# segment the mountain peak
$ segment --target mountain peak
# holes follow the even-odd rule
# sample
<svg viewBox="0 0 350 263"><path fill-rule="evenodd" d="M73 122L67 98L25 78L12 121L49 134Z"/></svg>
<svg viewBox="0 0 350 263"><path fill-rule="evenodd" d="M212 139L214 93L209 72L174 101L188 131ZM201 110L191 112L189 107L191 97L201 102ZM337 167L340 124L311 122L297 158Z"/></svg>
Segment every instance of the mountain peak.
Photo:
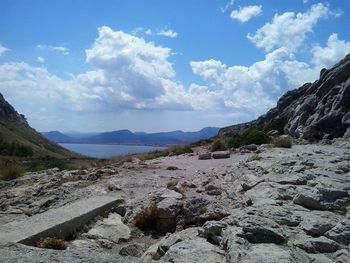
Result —
<svg viewBox="0 0 350 263"><path fill-rule="evenodd" d="M28 124L24 115L18 113L12 106L12 105L7 102L1 93L0 94L0 121L6 122L11 121L18 121L24 124L28 125Z"/></svg>

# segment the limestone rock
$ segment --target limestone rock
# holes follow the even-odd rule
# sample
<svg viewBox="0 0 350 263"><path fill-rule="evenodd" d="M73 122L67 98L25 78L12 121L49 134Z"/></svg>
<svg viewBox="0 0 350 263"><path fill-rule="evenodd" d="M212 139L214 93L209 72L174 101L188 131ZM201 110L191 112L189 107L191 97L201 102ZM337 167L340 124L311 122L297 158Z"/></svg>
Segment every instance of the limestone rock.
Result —
<svg viewBox="0 0 350 263"><path fill-rule="evenodd" d="M325 236L341 244L348 245L350 244L350 220L344 220L342 221L334 227L325 233Z"/></svg>
<svg viewBox="0 0 350 263"><path fill-rule="evenodd" d="M136 243L133 243L125 245L120 249L119 253L120 255L125 256L141 257L142 255L145 251L145 246L144 244Z"/></svg>
<svg viewBox="0 0 350 263"><path fill-rule="evenodd" d="M213 263L222 263L224 256L224 251L211 244L204 239L200 238L196 238L198 239L183 241L179 242L169 248L169 249L161 259L162 262L170 262L177 263L190 262Z"/></svg>
<svg viewBox="0 0 350 263"><path fill-rule="evenodd" d="M78 239L73 241L69 244L69 245L67 249L69 250L72 249L78 249L93 250L97 250L101 249L101 248L98 243L94 240L84 239L85 240Z"/></svg>
<svg viewBox="0 0 350 263"><path fill-rule="evenodd" d="M314 238L306 239L294 242L294 245L302 249L308 253L331 253L336 251L340 249L341 247L340 245L332 240L328 239L325 237L317 237L319 238Z"/></svg>
<svg viewBox="0 0 350 263"><path fill-rule="evenodd" d="M128 240L130 237L131 232L129 228L123 223L121 219L122 219L120 215L116 213L111 213L109 217L105 219L101 222L97 223L97 225L88 231L88 233L84 235L89 238L96 239L106 239L111 241L115 243L117 243L122 240Z"/></svg>
<svg viewBox="0 0 350 263"><path fill-rule="evenodd" d="M279 244L284 242L285 238L283 234L282 234L280 230L272 228L260 226L251 226L247 227L243 227L243 234L242 236L246 238L249 242L254 243L272 243Z"/></svg>
<svg viewBox="0 0 350 263"><path fill-rule="evenodd" d="M294 203L302 206L309 209L314 210L322 210L324 209L320 202L315 198L311 196L307 196L303 194L298 194L293 200Z"/></svg>

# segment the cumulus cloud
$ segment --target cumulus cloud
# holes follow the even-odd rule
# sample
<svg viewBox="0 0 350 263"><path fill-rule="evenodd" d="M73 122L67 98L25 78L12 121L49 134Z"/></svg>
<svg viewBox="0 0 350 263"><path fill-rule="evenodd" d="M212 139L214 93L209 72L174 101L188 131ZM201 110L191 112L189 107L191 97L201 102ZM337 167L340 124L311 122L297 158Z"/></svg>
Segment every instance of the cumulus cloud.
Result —
<svg viewBox="0 0 350 263"><path fill-rule="evenodd" d="M129 100L146 99L151 99L164 93L164 88L162 84L162 79L172 79L175 75L172 65L167 59L170 57L171 49L155 45L151 42L147 42L143 39L128 34L121 31L114 31L108 27L101 27L99 30L99 35L92 47L86 51L86 62L99 70L94 72L94 77L91 79L91 73L87 74L82 74L79 78L90 79L92 86L98 85L107 92L106 96L111 96L111 92L120 98L126 97ZM96 84L96 75L100 76Z"/></svg>
<svg viewBox="0 0 350 263"><path fill-rule="evenodd" d="M176 38L178 35L179 34L171 29L164 28L166 29L162 29L156 34L158 35L171 38Z"/></svg>
<svg viewBox="0 0 350 263"><path fill-rule="evenodd" d="M281 15L276 14L270 23L266 23L264 26L257 30L254 35L248 34L247 36L249 40L255 44L257 48L262 48L266 51L270 51L276 48L282 47L286 47L294 51L303 44L307 34L308 33L312 32L314 27L320 19L325 19L331 15L336 15L329 8L321 3L319 3L312 6L309 11L302 13L286 12Z"/></svg>
<svg viewBox="0 0 350 263"><path fill-rule="evenodd" d="M62 54L63 55L68 55L69 53L69 49L65 47L60 46L56 46L44 45L40 44L36 46L38 49L51 51L56 52L58 52Z"/></svg>
<svg viewBox="0 0 350 263"><path fill-rule="evenodd" d="M316 67L321 68L328 68L332 67L332 66L346 55L350 53L350 42L338 39L338 35L334 33L329 36L327 43L327 45L328 46L322 47L318 44L313 47L312 50L312 61Z"/></svg>
<svg viewBox="0 0 350 263"><path fill-rule="evenodd" d="M43 57L39 56L38 56L36 60L38 63L44 63L45 61L45 59Z"/></svg>
<svg viewBox="0 0 350 263"><path fill-rule="evenodd" d="M223 119L227 116L244 116L241 120L254 118L274 106L276 101L285 91L299 86L306 82L312 81L318 77L319 65L328 65L332 59L336 60L349 50L349 43L338 39L336 34L331 35L326 46L315 45L312 50L313 58L313 65L298 61L295 57L294 53L289 47L280 47L267 53L265 58L248 66L229 66L216 59L189 62L193 73L202 78L203 84L192 83L187 87L176 80L176 74L171 62L172 50L147 41L142 38L120 31L115 31L109 27L104 26L98 29L98 35L91 47L86 50L86 63L91 66L91 70L72 77L67 80L52 74L42 67L34 67L24 63L7 63L0 65L0 89L10 101L20 101L19 106L29 102L38 107L47 109L46 116L55 111L70 112L112 113L133 110L144 110L149 112L154 110L191 111L197 110L209 112L214 115L220 113ZM32 109L32 105L27 104L27 108Z"/></svg>
<svg viewBox="0 0 350 263"><path fill-rule="evenodd" d="M0 44L0 56L1 56L7 51L9 51L9 49L5 47Z"/></svg>
<svg viewBox="0 0 350 263"><path fill-rule="evenodd" d="M242 7L240 7L239 10L233 10L231 13L230 17L242 23L243 23L247 22L253 18L258 16L262 14L262 6L252 5L248 6Z"/></svg>
<svg viewBox="0 0 350 263"><path fill-rule="evenodd" d="M239 112L248 114L252 117L255 117L274 105L277 98L286 90L297 87L305 82L315 79L318 73L307 64L297 61L289 49L285 48L280 48L267 54L264 60L255 63L248 67L242 66L235 66L229 67L221 62L213 59L205 61L192 61L190 64L194 73L200 76L207 82L209 86L215 89L218 97L222 100L221 106L232 112Z"/></svg>

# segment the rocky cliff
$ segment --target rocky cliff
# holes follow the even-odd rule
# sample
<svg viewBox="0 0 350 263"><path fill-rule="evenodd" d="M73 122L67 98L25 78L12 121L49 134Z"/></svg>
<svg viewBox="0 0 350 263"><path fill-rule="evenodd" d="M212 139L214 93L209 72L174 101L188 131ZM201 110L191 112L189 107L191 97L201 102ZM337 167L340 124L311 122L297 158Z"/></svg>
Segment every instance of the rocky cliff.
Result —
<svg viewBox="0 0 350 263"><path fill-rule="evenodd" d="M310 140L329 139L343 136L346 131L350 126L350 54L330 69L322 69L318 80L313 83L307 83L297 89L285 93L278 101L276 107L270 110L264 115L253 121L224 128L220 131L220 135L240 133L251 127L257 127L271 122L282 117L287 117L287 122L283 129L285 133L297 138L310 139Z"/></svg>
<svg viewBox="0 0 350 263"><path fill-rule="evenodd" d="M18 121L22 123L27 124L25 117L17 112L4 98L2 94L0 92L0 120L1 122L14 121Z"/></svg>

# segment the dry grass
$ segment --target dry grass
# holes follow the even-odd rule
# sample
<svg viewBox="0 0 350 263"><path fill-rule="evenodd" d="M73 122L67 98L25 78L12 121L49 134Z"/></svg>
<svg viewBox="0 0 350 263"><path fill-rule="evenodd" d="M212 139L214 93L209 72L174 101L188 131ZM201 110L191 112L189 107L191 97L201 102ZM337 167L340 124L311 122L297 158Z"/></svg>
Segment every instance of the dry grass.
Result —
<svg viewBox="0 0 350 263"><path fill-rule="evenodd" d="M152 205L142 210L138 213L136 215L134 219L135 219L135 225L142 229L154 229L156 226L156 220L158 219L159 213L159 209L156 204L152 204Z"/></svg>
<svg viewBox="0 0 350 263"><path fill-rule="evenodd" d="M64 250L67 248L67 244L64 240L51 237L41 238L37 245L38 247L48 249L60 250Z"/></svg>
<svg viewBox="0 0 350 263"><path fill-rule="evenodd" d="M219 140L214 141L210 148L210 151L213 152L218 151L222 151L227 150L227 147L226 147L224 142L222 140L218 139Z"/></svg>
<svg viewBox="0 0 350 263"><path fill-rule="evenodd" d="M283 148L291 148L292 146L292 140L289 138L277 138L273 143L274 147Z"/></svg>
<svg viewBox="0 0 350 263"><path fill-rule="evenodd" d="M262 157L258 154L254 154L247 160L250 161L258 161L262 159Z"/></svg>
<svg viewBox="0 0 350 263"><path fill-rule="evenodd" d="M15 179L23 175L24 173L24 169L20 166L13 164L9 166L4 168L1 172L0 179L3 180L7 181Z"/></svg>

